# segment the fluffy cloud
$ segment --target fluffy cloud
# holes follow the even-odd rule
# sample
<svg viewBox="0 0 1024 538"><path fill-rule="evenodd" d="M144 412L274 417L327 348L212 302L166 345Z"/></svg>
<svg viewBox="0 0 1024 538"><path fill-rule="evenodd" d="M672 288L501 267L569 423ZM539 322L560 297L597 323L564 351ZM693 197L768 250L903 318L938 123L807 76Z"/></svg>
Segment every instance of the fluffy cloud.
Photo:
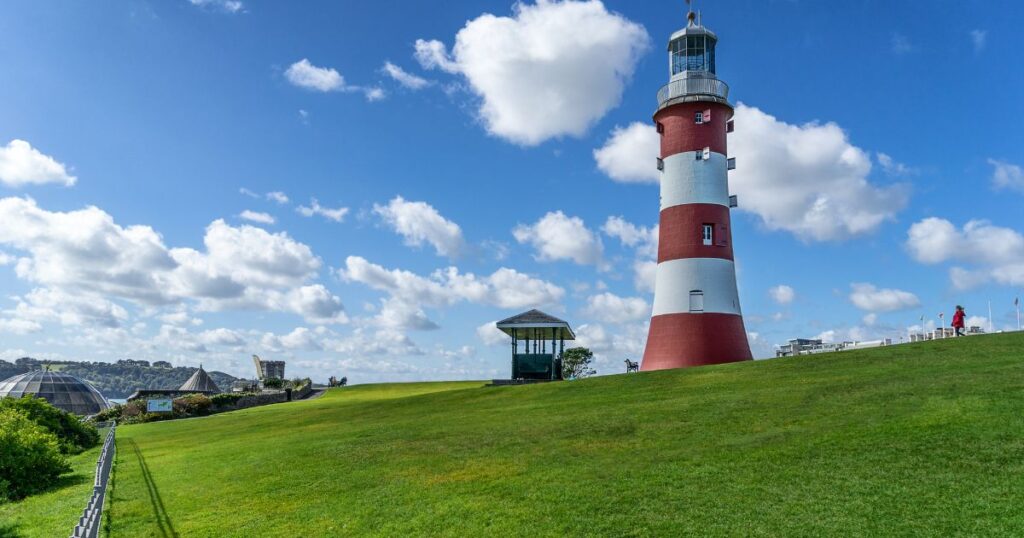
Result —
<svg viewBox="0 0 1024 538"><path fill-rule="evenodd" d="M1024 284L1024 235L1013 229L996 226L984 220L970 220L960 230L948 220L932 217L913 224L908 231L907 248L914 259L924 264L935 264L951 261L958 261L975 266L974 270L954 266L950 271L951 280L955 287L962 289L993 281L1000 284L1018 286Z"/></svg>
<svg viewBox="0 0 1024 538"><path fill-rule="evenodd" d="M504 345L510 343L510 337L496 327L497 320L482 324L476 328L476 333L481 342L488 346Z"/></svg>
<svg viewBox="0 0 1024 538"><path fill-rule="evenodd" d="M285 193L278 191L275 191L266 193L265 197L269 200L273 201L279 204L285 204L289 202L289 199Z"/></svg>
<svg viewBox="0 0 1024 538"><path fill-rule="evenodd" d="M0 317L0 333L11 333L21 335L37 332L42 330L42 325L37 322L30 320L26 320L15 318L5 319Z"/></svg>
<svg viewBox="0 0 1024 538"><path fill-rule="evenodd" d="M382 71L391 78L406 88L414 90L418 90L427 86L431 83L423 78L407 72L400 67L390 62L385 62Z"/></svg>
<svg viewBox="0 0 1024 538"><path fill-rule="evenodd" d="M658 154L659 136L654 128L647 123L635 122L624 128L616 126L602 147L592 152L599 169L611 178L619 182L659 183L660 173L654 162Z"/></svg>
<svg viewBox="0 0 1024 538"><path fill-rule="evenodd" d="M992 180L993 186L997 189L1006 189L1018 191L1024 193L1024 169L1017 165L1007 162L994 159L987 160L994 168Z"/></svg>
<svg viewBox="0 0 1024 538"><path fill-rule="evenodd" d="M773 287L768 290L770 296L774 301L780 305L786 305L792 302L795 297L795 292L793 288L787 285L779 285Z"/></svg>
<svg viewBox="0 0 1024 538"><path fill-rule="evenodd" d="M319 215L329 220L341 223L350 210L346 207L332 208L325 207L320 205L317 199L313 198L311 202L310 206L297 206L296 211L304 217L311 217L315 215Z"/></svg>
<svg viewBox="0 0 1024 538"><path fill-rule="evenodd" d="M739 196L739 209L757 214L768 229L789 231L802 239L819 241L840 240L871 232L884 222L892 219L907 203L908 191L905 185L878 186L868 181L872 166L869 154L850 143L842 129L834 123L794 125L780 121L756 108L739 104L735 110L736 130L730 137L730 152L738 158L738 168L730 173L730 189ZM657 134L644 152L639 149L640 142L651 139L654 127L633 123L626 132L647 130L647 135L613 136L595 154L600 168L619 181L657 181L657 175L638 173L650 169L658 153ZM888 158L889 166L898 168L898 164Z"/></svg>
<svg viewBox="0 0 1024 538"><path fill-rule="evenodd" d="M595 361L599 373L616 373L624 371L624 360L628 358L638 362L642 357L646 340L648 327L647 323L633 323L615 326L614 330L609 330L600 324L586 324L579 326L576 332L577 338L573 345L588 347L595 355Z"/></svg>
<svg viewBox="0 0 1024 538"><path fill-rule="evenodd" d="M237 13L243 10L244 4L239 0L188 0L193 5L205 8L215 9L230 13Z"/></svg>
<svg viewBox="0 0 1024 538"><path fill-rule="evenodd" d="M548 213L532 225L518 225L513 231L513 235L519 243L532 245L537 250L536 259L543 261L569 259L580 265L594 265L603 266L603 245L599 237L585 226L584 221L578 217L569 217L560 211Z"/></svg>
<svg viewBox="0 0 1024 538"><path fill-rule="evenodd" d="M970 31L970 35L974 48L975 52L981 52L985 47L987 39L987 31L978 29Z"/></svg>
<svg viewBox="0 0 1024 538"><path fill-rule="evenodd" d="M305 58L292 64L284 73L289 82L298 87L322 92L339 91L346 89L344 78L337 70L332 68L320 67L311 64L309 60Z"/></svg>
<svg viewBox="0 0 1024 538"><path fill-rule="evenodd" d="M13 139L5 146L0 146L0 183L9 187L20 187L25 185L54 183L70 186L74 185L77 178L68 173L65 166L53 158L42 153L23 140Z"/></svg>
<svg viewBox="0 0 1024 538"><path fill-rule="evenodd" d="M651 307L644 299L637 297L623 297L607 292L589 297L583 311L584 315L596 320L604 322L618 324L645 319L651 315Z"/></svg>
<svg viewBox="0 0 1024 538"><path fill-rule="evenodd" d="M852 283L851 288L850 301L859 309L871 312L886 312L910 309L920 306L920 302L916 295L906 291L895 289L880 289L870 283Z"/></svg>
<svg viewBox="0 0 1024 538"><path fill-rule="evenodd" d="M461 74L480 98L479 114L490 134L524 145L536 145L550 138L568 135L581 136L589 127L620 102L624 86L632 74L639 57L649 46L649 36L642 26L606 9L600 1L538 1L535 5L515 4L511 18L484 14L470 21L457 33L451 56L441 41L416 41L416 57L424 68Z"/></svg>
<svg viewBox="0 0 1024 538"><path fill-rule="evenodd" d="M18 277L44 287L23 299L24 309L45 307L44 294L63 294L54 304L101 305L106 314L68 308L71 315L83 320L94 319L98 325L114 326L121 321L123 308L111 303L110 299L122 299L144 306L157 306L193 300L202 310L251 309L295 312L314 322L345 322L341 301L320 284L308 284L317 275L321 262L306 245L296 241L283 232L272 234L262 229L246 225L235 227L217 219L208 226L204 238L205 251L188 248L167 248L158 233L148 226L119 226L109 214L95 207L67 212L47 212L29 198L0 198L0 220L10 225L0 227L0 244L9 245L26 253L14 266ZM62 324L72 318L60 317Z"/></svg>
<svg viewBox="0 0 1024 538"><path fill-rule="evenodd" d="M407 201L400 196L396 196L385 206L375 204L373 210L378 215L396 232L403 236L407 245L419 247L425 242L433 246L438 255L455 257L465 248L461 229L457 224L444 218L435 208L424 202L415 202Z"/></svg>
<svg viewBox="0 0 1024 538"><path fill-rule="evenodd" d="M657 255L659 229L657 225L650 228L636 225L627 221L623 217L613 216L608 218L602 227L602 231L607 235L618 239L623 245L635 248L640 255L653 258Z"/></svg>
<svg viewBox="0 0 1024 538"><path fill-rule="evenodd" d="M244 210L238 216L244 220L265 224L274 224L275 222L274 217L267 213L259 212L248 210Z"/></svg>
<svg viewBox="0 0 1024 538"><path fill-rule="evenodd" d="M556 285L529 276L508 268L501 268L487 277L479 277L471 273L461 273L454 267L436 271L427 277L399 269L389 270L357 256L349 256L346 260L346 268L339 273L347 280L361 283L401 299L432 307L449 306L460 301L464 301L510 309L515 309L555 304L564 296L564 290Z"/></svg>

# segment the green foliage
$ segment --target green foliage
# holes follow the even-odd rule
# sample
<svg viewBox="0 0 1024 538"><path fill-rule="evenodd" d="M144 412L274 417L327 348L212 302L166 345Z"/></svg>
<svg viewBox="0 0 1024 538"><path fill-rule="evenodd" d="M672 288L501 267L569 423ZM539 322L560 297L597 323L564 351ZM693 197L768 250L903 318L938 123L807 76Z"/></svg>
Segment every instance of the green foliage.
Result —
<svg viewBox="0 0 1024 538"><path fill-rule="evenodd" d="M562 355L562 362L563 378L568 379L585 378L593 375L597 372L592 366L593 354L588 348L582 347L574 347L564 351Z"/></svg>
<svg viewBox="0 0 1024 538"><path fill-rule="evenodd" d="M242 398L249 395L248 393L220 393L222 394L217 394L210 397L211 403L216 407L224 407L233 405L239 401Z"/></svg>
<svg viewBox="0 0 1024 538"><path fill-rule="evenodd" d="M284 383L281 379L277 378L265 378L262 383L265 388L269 388L278 389L283 388Z"/></svg>
<svg viewBox="0 0 1024 538"><path fill-rule="evenodd" d="M76 416L55 407L43 399L30 396L19 398L0 398L0 410L7 409L13 409L22 412L25 416L57 437L61 452L65 454L76 454L97 445L99 441L99 434L94 426L81 420Z"/></svg>
<svg viewBox="0 0 1024 538"><path fill-rule="evenodd" d="M56 483L62 473L69 471L70 467L60 451L57 437L32 420L21 411L9 407L0 409L0 502L7 500L16 500L28 495L44 490Z"/></svg>

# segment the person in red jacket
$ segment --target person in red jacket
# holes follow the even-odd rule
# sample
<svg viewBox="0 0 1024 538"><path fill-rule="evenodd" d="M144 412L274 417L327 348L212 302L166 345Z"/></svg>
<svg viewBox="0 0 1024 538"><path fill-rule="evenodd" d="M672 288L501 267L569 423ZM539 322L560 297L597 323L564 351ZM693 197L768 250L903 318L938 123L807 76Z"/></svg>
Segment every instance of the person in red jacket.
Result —
<svg viewBox="0 0 1024 538"><path fill-rule="evenodd" d="M952 321L952 326L955 330L956 336L964 336L965 312L962 306L956 305L956 310L953 316Z"/></svg>

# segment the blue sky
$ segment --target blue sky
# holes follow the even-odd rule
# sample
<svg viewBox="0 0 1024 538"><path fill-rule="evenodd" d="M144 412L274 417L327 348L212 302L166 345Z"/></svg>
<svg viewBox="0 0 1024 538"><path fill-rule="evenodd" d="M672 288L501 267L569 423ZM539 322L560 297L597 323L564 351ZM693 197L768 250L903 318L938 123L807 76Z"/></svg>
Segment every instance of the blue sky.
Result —
<svg viewBox="0 0 1024 538"><path fill-rule="evenodd" d="M82 360L163 359L251 376L249 354L289 360L289 375L347 375L353 381L500 377L507 375L508 349L485 325L536 305L568 320L597 355L600 373L620 372L623 359L641 356L652 294L647 280L659 203L649 125L657 89L667 82L666 37L686 22L682 2L429 2L305 3L166 0L98 3L13 1L0 6L0 316L0 358L31 356ZM739 162L729 181L741 202L733 216L742 305L756 356L770 356L773 345L798 336L861 340L899 336L959 304L984 318L991 299L995 329L1017 328L1013 300L1024 286L1024 175L1019 24L1024 11L1016 2L770 2L750 1L699 2L705 23L719 35L718 70L739 109L729 151Z"/></svg>

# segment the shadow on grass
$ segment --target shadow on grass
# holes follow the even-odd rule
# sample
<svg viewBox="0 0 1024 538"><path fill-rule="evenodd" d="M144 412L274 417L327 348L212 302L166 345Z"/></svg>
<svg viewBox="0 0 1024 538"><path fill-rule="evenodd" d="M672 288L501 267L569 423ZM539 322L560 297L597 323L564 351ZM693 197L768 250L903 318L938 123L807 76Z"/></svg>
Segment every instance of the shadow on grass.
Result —
<svg viewBox="0 0 1024 538"><path fill-rule="evenodd" d="M18 530L19 525L17 524L6 523L0 522L0 538L18 538L23 536Z"/></svg>
<svg viewBox="0 0 1024 538"><path fill-rule="evenodd" d="M172 522L167 513L158 490L143 456L137 445L133 439L128 439L127 443L131 445L133 451L138 461L142 476L143 476L153 511L154 517L159 530L159 535L165 538L178 538L178 533L174 530Z"/></svg>

